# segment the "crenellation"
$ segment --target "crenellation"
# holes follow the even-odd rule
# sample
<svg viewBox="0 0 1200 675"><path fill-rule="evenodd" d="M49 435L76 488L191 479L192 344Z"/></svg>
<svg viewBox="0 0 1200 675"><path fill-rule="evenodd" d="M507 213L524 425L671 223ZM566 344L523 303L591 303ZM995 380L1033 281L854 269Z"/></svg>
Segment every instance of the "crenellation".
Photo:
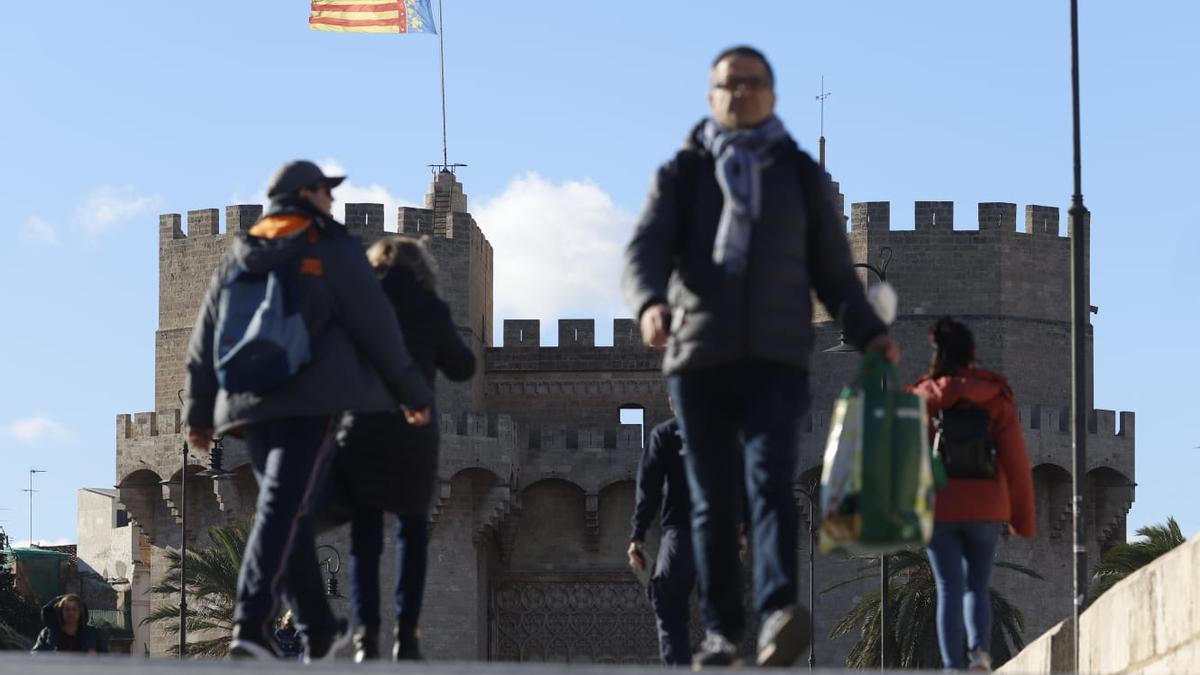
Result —
<svg viewBox="0 0 1200 675"><path fill-rule="evenodd" d="M181 215L176 213L160 214L159 219L160 237L160 241L165 240L181 239L186 238L181 226Z"/></svg>
<svg viewBox="0 0 1200 675"><path fill-rule="evenodd" d="M261 204L239 204L237 205L227 205L225 211L226 233L231 234L246 233L262 216L263 208Z"/></svg>
<svg viewBox="0 0 1200 675"><path fill-rule="evenodd" d="M881 201L875 202L851 203L851 228L852 232L866 231L871 232L881 231L885 232L890 230L890 202Z"/></svg>
<svg viewBox="0 0 1200 675"><path fill-rule="evenodd" d="M411 235L433 235L433 210L415 207L399 206L397 212L397 231L402 234Z"/></svg>
<svg viewBox="0 0 1200 675"><path fill-rule="evenodd" d="M1039 236L1052 236L1057 237L1059 233L1059 209L1055 207L1036 205L1025 206L1025 220L1024 233Z"/></svg>
<svg viewBox="0 0 1200 675"><path fill-rule="evenodd" d="M954 220L953 216L955 204L951 201L916 201L914 205L915 230L920 231L953 231Z"/></svg>
<svg viewBox="0 0 1200 675"><path fill-rule="evenodd" d="M384 234L384 204L368 203L346 203L345 208L345 224L350 233L364 240L376 240Z"/></svg>
<svg viewBox="0 0 1200 675"><path fill-rule="evenodd" d="M978 206L978 226L980 231L998 230L1005 232L1015 232L1016 226L1016 204L999 202L980 202Z"/></svg>
<svg viewBox="0 0 1200 675"><path fill-rule="evenodd" d="M1070 422L1071 414L1070 407L1035 405L1018 406L1018 416L1023 429L1039 432L1043 435L1069 435L1071 431ZM1134 413L1129 411L1117 411L1105 409L1094 409L1088 416L1088 434L1104 437L1111 437L1134 440Z"/></svg>
<svg viewBox="0 0 1200 675"><path fill-rule="evenodd" d="M536 348L540 347L540 321L536 319L504 319L503 324L503 348L523 349Z"/></svg>
<svg viewBox="0 0 1200 675"><path fill-rule="evenodd" d="M133 435L136 437L158 436L157 420L157 416L155 412L139 412L134 414L133 419Z"/></svg>
<svg viewBox="0 0 1200 675"><path fill-rule="evenodd" d="M595 326L593 319L563 319L558 321L558 348L589 348L594 347Z"/></svg>
<svg viewBox="0 0 1200 675"><path fill-rule="evenodd" d="M1116 435L1115 421L1116 413L1112 410L1095 409L1089 419L1089 433L1113 436Z"/></svg>
<svg viewBox="0 0 1200 675"><path fill-rule="evenodd" d="M619 349L638 348L643 346L641 338L640 329L637 320L625 318L626 319L614 319L613 324L613 347Z"/></svg>
<svg viewBox="0 0 1200 675"><path fill-rule="evenodd" d="M187 213L187 232L188 238L193 238L199 236L215 236L219 234L219 209L213 208L204 208L206 209L189 210Z"/></svg>

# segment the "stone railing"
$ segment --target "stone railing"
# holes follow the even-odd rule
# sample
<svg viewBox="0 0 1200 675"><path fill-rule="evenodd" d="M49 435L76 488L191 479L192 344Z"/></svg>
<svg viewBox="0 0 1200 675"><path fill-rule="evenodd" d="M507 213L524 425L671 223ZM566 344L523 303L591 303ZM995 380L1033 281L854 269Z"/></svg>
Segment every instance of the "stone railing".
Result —
<svg viewBox="0 0 1200 675"><path fill-rule="evenodd" d="M1200 671L1200 573L1200 534L1128 577L1095 600L1080 618L1080 661L1078 673L1183 673ZM1034 675L1043 673L1074 672L1071 621L1059 624L1030 644L997 672Z"/></svg>

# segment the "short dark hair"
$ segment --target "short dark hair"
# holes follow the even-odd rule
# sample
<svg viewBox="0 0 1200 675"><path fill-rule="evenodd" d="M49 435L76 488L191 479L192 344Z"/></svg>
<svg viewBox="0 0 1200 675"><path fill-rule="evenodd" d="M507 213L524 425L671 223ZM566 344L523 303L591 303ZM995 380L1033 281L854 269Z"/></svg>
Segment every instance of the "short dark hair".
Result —
<svg viewBox="0 0 1200 675"><path fill-rule="evenodd" d="M956 375L962 369L970 366L976 360L974 336L965 325L947 316L939 319L929 328L929 336L934 344L934 351L928 373L931 378Z"/></svg>
<svg viewBox="0 0 1200 675"><path fill-rule="evenodd" d="M775 83L775 79L772 67L770 63L762 52L754 48L747 45L738 45L726 49L719 53L710 66L710 70L715 69L718 64L727 58L736 57L754 58L760 61L766 69L770 85L773 87Z"/></svg>

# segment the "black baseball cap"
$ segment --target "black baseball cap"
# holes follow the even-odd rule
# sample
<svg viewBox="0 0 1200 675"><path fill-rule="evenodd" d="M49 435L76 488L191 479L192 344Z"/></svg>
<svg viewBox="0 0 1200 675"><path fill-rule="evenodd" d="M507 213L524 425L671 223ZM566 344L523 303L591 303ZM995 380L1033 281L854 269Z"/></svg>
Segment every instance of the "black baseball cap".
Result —
<svg viewBox="0 0 1200 675"><path fill-rule="evenodd" d="M283 165L276 171L269 184L267 195L270 199L280 195L298 192L300 189L318 184L323 184L333 188L344 182L345 176L326 176L315 163L305 160L294 160Z"/></svg>

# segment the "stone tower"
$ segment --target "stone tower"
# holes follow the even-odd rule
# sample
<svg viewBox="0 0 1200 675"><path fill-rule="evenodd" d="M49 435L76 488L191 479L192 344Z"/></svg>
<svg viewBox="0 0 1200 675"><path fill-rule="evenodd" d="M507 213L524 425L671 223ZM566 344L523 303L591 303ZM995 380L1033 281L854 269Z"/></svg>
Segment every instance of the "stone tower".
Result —
<svg viewBox="0 0 1200 675"><path fill-rule="evenodd" d="M493 346L493 257L491 245L468 211L467 197L453 172L436 172L422 208L400 207L399 232L425 236L439 267L439 289L480 365L478 376L466 384L437 383L442 445L423 629L427 654L436 659L647 661L656 657L653 621L642 590L624 565L637 459L647 429L619 423L621 408L641 408L648 426L668 417L659 356L641 346L634 319L615 320L613 345L597 345L592 319L559 319L557 347L541 346L539 320L504 319L502 344ZM996 584L1026 613L1030 638L1070 612L1070 438L1065 410L1069 403L1069 244L1058 232L1057 208L1026 206L1024 231L1016 231L1016 204L980 204L977 229L955 229L951 202L917 202L915 231L893 231L886 201L851 205L849 240L857 261L878 265L888 257L887 276L901 296L900 314L892 331L906 351L900 374L905 382L916 378L927 358L926 327L938 314L954 314L976 330L981 365L1007 373L1013 385L1034 470L1039 522L1037 540L1002 542L999 557L1033 567L1046 577L1041 583L996 574ZM225 232L220 231L218 209L190 211L185 236L179 214L163 215L159 224L159 323L156 338L155 411L117 417L116 470L121 500L144 533L141 564L155 583L165 571L165 552L180 543L180 514L187 509L189 545L204 544L208 525L245 519L252 512L256 487L237 440L225 440L228 479L201 478L204 458L193 455L187 462L188 504L182 504L176 479L183 473L177 390L182 386L182 352L211 272L234 236L262 214L258 205L235 205L225 208ZM1134 414L1096 409L1091 416L1088 529L1092 554L1124 538L1124 519L1134 495ZM838 344L839 331L827 314L814 316L817 349L811 367L813 407L800 442L798 488L818 476L832 400L856 368L856 357L820 351ZM834 622L874 584L865 582L816 596L819 664L832 666L845 656L850 642L825 639ZM385 235L382 204L346 204L346 225L366 245ZM858 564L827 555L815 562L818 592L853 574ZM322 537L345 564L350 550L344 529ZM808 538L801 536L801 581L806 584ZM149 647L161 654L173 639L159 634ZM390 544L383 563L385 589L391 584ZM337 569L330 549L322 549L328 574ZM799 490L796 499L806 519L812 512ZM538 264L524 258L499 260L500 265ZM345 600L334 599L334 610L348 615Z"/></svg>

